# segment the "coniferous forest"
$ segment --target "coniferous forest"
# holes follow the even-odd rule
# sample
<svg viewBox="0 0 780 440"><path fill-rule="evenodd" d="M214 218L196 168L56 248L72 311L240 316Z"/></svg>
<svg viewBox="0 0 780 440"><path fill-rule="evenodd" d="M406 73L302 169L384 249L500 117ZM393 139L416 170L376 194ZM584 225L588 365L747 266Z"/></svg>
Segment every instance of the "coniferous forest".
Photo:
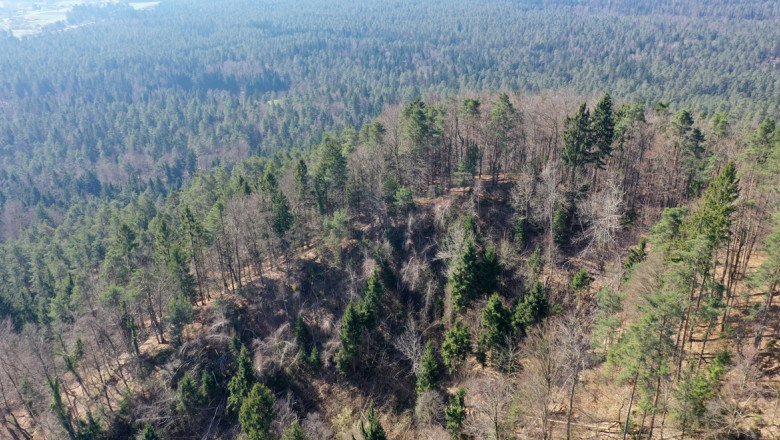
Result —
<svg viewBox="0 0 780 440"><path fill-rule="evenodd" d="M165 0L142 9L125 2L73 5L66 19L20 39L0 29L0 439L139 439L338 440L423 439L780 439L780 242L780 3L773 1L616 0L482 1Z"/></svg>

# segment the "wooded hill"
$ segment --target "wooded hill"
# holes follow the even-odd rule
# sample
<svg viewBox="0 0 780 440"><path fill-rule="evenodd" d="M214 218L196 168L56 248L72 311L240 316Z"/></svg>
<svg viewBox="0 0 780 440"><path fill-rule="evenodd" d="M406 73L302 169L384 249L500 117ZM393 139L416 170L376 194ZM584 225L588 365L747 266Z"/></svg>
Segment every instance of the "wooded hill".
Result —
<svg viewBox="0 0 780 440"><path fill-rule="evenodd" d="M704 438L780 438L777 292L780 281L780 99L778 2L690 1L512 1L296 2L165 0L152 10L137 11L124 4L70 11L71 29L54 28L31 39L0 38L0 437L15 438L317 439Z"/></svg>
<svg viewBox="0 0 780 440"><path fill-rule="evenodd" d="M3 246L3 309L7 315L1 351L4 429L12 437L142 438L351 438L467 438L652 437L766 438L778 434L776 360L778 271L780 259L777 181L780 141L774 121L766 120L748 134L734 132L723 113L701 121L689 113L614 102L608 94L592 104L563 93L543 96L500 93L458 96L443 102L416 101L389 108L373 123L326 136L311 152L242 160L237 166L195 173L191 183L165 196L149 188L126 204L75 206L58 228L46 224Z"/></svg>

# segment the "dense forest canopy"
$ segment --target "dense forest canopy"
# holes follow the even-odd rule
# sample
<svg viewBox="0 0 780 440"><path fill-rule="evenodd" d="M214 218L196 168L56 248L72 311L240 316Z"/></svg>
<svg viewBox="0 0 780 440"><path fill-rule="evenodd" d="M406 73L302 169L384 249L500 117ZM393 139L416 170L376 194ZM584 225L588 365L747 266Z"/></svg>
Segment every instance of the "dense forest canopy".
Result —
<svg viewBox="0 0 780 440"><path fill-rule="evenodd" d="M727 111L734 120L758 121L780 113L778 4L774 2L709 2L706 7L692 2L571 2L482 2L478 5L452 2L203 2L165 1L149 12L114 5L114 14L88 14L89 7L77 8L70 18L79 23L92 16L109 17L78 28L20 40L7 38L0 42L0 144L3 167L1 201L20 200L23 213L41 201L61 212L84 193L117 193L113 185L160 178L168 188L176 188L183 176L218 162L234 163L245 155L308 147L318 142L323 132L366 124L389 104L407 102L419 95L447 96L460 90L515 90L535 92L564 88L592 97L608 90L616 98L649 105L669 101L697 112ZM5 220L4 237L15 236L25 216Z"/></svg>
<svg viewBox="0 0 780 440"><path fill-rule="evenodd" d="M53 25L37 36L0 38L0 435L18 439L57 438L349 439L676 438L752 439L780 437L778 358L780 267L780 3L769 1L489 1L485 2L221 1L165 0L149 10L122 4L74 6L66 24Z"/></svg>

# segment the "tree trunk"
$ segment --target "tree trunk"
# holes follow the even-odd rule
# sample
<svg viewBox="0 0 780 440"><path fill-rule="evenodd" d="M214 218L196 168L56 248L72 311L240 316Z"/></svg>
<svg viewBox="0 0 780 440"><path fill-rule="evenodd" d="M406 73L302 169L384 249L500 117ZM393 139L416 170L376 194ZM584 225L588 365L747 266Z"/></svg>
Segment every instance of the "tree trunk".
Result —
<svg viewBox="0 0 780 440"><path fill-rule="evenodd" d="M626 440L628 427L630 419L632 406L637 385L638 373L634 376L634 384L633 384L627 412L622 438L622 440Z"/></svg>

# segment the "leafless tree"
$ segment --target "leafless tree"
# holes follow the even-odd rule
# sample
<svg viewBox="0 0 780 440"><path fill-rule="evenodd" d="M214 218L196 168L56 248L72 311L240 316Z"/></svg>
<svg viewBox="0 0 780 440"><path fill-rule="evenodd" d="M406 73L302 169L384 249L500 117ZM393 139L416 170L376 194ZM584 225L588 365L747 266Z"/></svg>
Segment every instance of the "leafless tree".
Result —
<svg viewBox="0 0 780 440"><path fill-rule="evenodd" d="M759 400L764 390L760 378L761 373L758 361L758 349L748 344L742 353L737 354L734 365L726 377L716 397L708 406L708 413L712 419L709 421L710 429L709 435L727 438L736 438L748 434L755 429L755 414L761 412L761 404Z"/></svg>
<svg viewBox="0 0 780 440"><path fill-rule="evenodd" d="M595 256L603 259L608 252L617 246L616 236L622 227L621 221L623 216L623 195L614 175L608 179L606 187L593 195L576 203L579 220L583 228L583 233L575 241L585 244L583 254L589 256Z"/></svg>
<svg viewBox="0 0 780 440"><path fill-rule="evenodd" d="M418 396L415 405L415 416L418 423L426 425L434 425L441 424L444 419L444 400L440 391L436 390L430 390Z"/></svg>
<svg viewBox="0 0 780 440"><path fill-rule="evenodd" d="M412 372L416 377L419 367L419 362L424 352L425 348L422 337L422 333L417 328L417 323L411 314L408 319L405 331L398 336L393 341L393 345L410 363L412 367Z"/></svg>
<svg viewBox="0 0 780 440"><path fill-rule="evenodd" d="M466 419L465 431L476 438L485 438L489 433L489 438L496 440L505 439L510 423L509 417L511 404L515 391L513 382L504 376L484 376L470 382L467 387L466 398L466 406L473 411Z"/></svg>
<svg viewBox="0 0 780 440"><path fill-rule="evenodd" d="M589 320L574 313L570 312L557 323L556 330L558 341L558 346L561 351L564 371L569 387L567 425L567 439L572 439L571 425L574 408L574 400L575 392L580 381L579 375L590 365L590 339L588 335Z"/></svg>
<svg viewBox="0 0 780 440"><path fill-rule="evenodd" d="M555 335L555 325L548 320L530 330L525 342L526 361L522 379L524 401L528 404L527 408L521 408L539 421L542 440L552 439L552 430L549 423L555 396L565 379L564 360Z"/></svg>

